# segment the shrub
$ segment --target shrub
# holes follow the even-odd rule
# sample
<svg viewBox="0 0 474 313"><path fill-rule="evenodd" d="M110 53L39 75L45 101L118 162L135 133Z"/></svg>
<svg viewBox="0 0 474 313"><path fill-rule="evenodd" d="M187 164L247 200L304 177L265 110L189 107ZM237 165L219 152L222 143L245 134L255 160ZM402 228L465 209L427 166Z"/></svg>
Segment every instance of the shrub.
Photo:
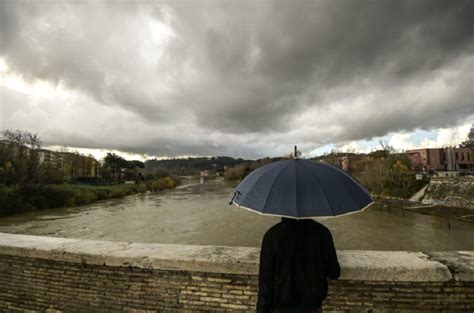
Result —
<svg viewBox="0 0 474 313"><path fill-rule="evenodd" d="M116 189L112 190L109 196L110 199L116 198L120 198L125 196L126 195L124 191L119 189Z"/></svg>
<svg viewBox="0 0 474 313"><path fill-rule="evenodd" d="M108 189L107 189L100 187L96 189L97 200L104 200L108 199L109 195L109 193Z"/></svg>
<svg viewBox="0 0 474 313"><path fill-rule="evenodd" d="M0 215L4 215L12 213L14 213L16 208L17 208L19 203L17 202L21 202L20 197L20 196L17 189L16 188L8 187L4 185L0 185Z"/></svg>
<svg viewBox="0 0 474 313"><path fill-rule="evenodd" d="M147 188L145 184L144 183L140 183L142 184L139 184L137 189L139 193L145 193L147 190Z"/></svg>
<svg viewBox="0 0 474 313"><path fill-rule="evenodd" d="M103 200L119 198L139 192L146 192L146 190L152 190L154 191L169 188L176 186L176 181L169 177L168 177L136 185L117 185L101 186L79 185L64 184L48 185L38 185L8 186L0 184L0 215L4 215L19 212L49 208L66 207L88 204L98 200Z"/></svg>
<svg viewBox="0 0 474 313"><path fill-rule="evenodd" d="M149 180L145 182L146 190L148 190L153 191L154 189L154 182L153 180Z"/></svg>
<svg viewBox="0 0 474 313"><path fill-rule="evenodd" d="M153 191L158 191L166 189L169 189L174 187L177 186L177 180L172 177L168 177L151 180L146 181L145 184L146 190Z"/></svg>
<svg viewBox="0 0 474 313"><path fill-rule="evenodd" d="M164 181L163 183L165 188L168 189L175 187L175 183L173 179L170 177L166 177L165 179L164 177Z"/></svg>
<svg viewBox="0 0 474 313"><path fill-rule="evenodd" d="M75 206L75 194L74 189L67 185L46 185L41 188L44 196L47 200L47 207L51 208L65 206Z"/></svg>
<svg viewBox="0 0 474 313"><path fill-rule="evenodd" d="M88 204L93 202L97 200L97 194L91 191L84 190L80 190L78 195L77 193L74 198L77 205Z"/></svg>
<svg viewBox="0 0 474 313"><path fill-rule="evenodd" d="M160 178L162 179L155 180L153 183L153 191L159 191L165 189L164 179Z"/></svg>
<svg viewBox="0 0 474 313"><path fill-rule="evenodd" d="M231 168L226 171L224 175L224 179L227 180L241 180L245 177L248 172L247 166L245 165L238 165L238 166Z"/></svg>

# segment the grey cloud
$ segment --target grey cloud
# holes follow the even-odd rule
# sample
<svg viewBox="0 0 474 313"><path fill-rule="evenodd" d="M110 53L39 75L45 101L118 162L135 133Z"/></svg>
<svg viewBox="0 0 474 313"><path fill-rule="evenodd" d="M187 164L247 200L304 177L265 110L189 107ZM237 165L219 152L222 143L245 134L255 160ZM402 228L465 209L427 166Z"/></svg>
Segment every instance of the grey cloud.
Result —
<svg viewBox="0 0 474 313"><path fill-rule="evenodd" d="M110 2L25 2L0 0L0 52L12 69L30 80L41 79L64 85L88 96L99 106L115 107L129 111L135 120L134 128L143 123L140 139L135 136L89 141L74 137L50 139L56 143L94 147L120 148L127 151L144 153L209 154L204 151L239 153L230 140L246 138L237 144L248 144L248 156L273 150L266 142L272 137L274 147L296 139L303 140L308 147L386 135L390 131L408 131L419 127L428 129L456 124L474 115L472 88L474 61L474 2L469 0L437 1L264 1L135 2L114 3ZM446 72L456 72L455 76L447 76L454 84L440 98L412 99L413 91L407 87L428 84ZM153 21L164 23L174 34L165 41L155 40L149 26ZM194 135L162 133L162 128L187 125L195 131ZM299 137L295 139L291 133L297 127L301 128ZM368 99L362 104L355 102L360 96ZM340 105L339 113L330 111L336 105ZM114 120L110 123L128 123ZM165 147L174 147L170 153Z"/></svg>

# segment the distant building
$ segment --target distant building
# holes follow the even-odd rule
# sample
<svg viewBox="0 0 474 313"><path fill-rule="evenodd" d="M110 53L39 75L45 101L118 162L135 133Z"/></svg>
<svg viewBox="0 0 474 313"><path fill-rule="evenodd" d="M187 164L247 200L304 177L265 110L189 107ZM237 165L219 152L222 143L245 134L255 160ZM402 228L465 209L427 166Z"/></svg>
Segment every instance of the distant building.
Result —
<svg viewBox="0 0 474 313"><path fill-rule="evenodd" d="M33 156L36 157L38 162L42 167L52 169L59 171L64 178L89 177L97 177L100 165L98 161L91 156L86 156L70 152L60 152L43 149L33 149L26 146L20 147L2 140L0 140L0 151L2 151L5 159L11 164L11 161L17 158L21 158Z"/></svg>
<svg viewBox="0 0 474 313"><path fill-rule="evenodd" d="M472 148L458 148L454 149L455 158L455 162L457 166L457 170L462 172L463 171L474 171L474 148L470 147Z"/></svg>
<svg viewBox="0 0 474 313"><path fill-rule="evenodd" d="M426 149L420 149L410 150L406 151L407 154L411 162L413 170L424 171L437 171L445 169L445 157L443 149L437 148L432 149L428 148Z"/></svg>
<svg viewBox="0 0 474 313"><path fill-rule="evenodd" d="M45 164L56 167L61 166L62 158L60 154L54 151L44 149L40 149L37 153L38 153L38 159L40 164Z"/></svg>
<svg viewBox="0 0 474 313"><path fill-rule="evenodd" d="M432 148L409 150L406 152L411 162L412 169L419 171L429 172L452 171L457 171L461 172L468 171L474 171L474 148L470 147L464 148Z"/></svg>
<svg viewBox="0 0 474 313"><path fill-rule="evenodd" d="M445 161L446 165L445 170L450 171L456 171L456 160L454 148L447 148L445 152Z"/></svg>
<svg viewBox="0 0 474 313"><path fill-rule="evenodd" d="M349 156L343 156L339 158L340 168L344 171L349 172L350 170L350 161Z"/></svg>

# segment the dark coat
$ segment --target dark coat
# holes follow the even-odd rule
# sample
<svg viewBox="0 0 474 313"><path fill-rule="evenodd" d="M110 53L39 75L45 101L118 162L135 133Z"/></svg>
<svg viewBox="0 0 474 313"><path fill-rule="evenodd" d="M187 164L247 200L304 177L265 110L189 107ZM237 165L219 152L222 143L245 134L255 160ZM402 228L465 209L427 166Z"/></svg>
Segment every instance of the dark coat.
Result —
<svg viewBox="0 0 474 313"><path fill-rule="evenodd" d="M262 313L270 312L275 309L297 309L306 310L319 308L327 295L327 278L336 279L340 276L340 268L331 234L329 230L324 226L311 219L296 220L282 217L282 221L269 229L264 236L260 255L259 286L257 312Z"/></svg>

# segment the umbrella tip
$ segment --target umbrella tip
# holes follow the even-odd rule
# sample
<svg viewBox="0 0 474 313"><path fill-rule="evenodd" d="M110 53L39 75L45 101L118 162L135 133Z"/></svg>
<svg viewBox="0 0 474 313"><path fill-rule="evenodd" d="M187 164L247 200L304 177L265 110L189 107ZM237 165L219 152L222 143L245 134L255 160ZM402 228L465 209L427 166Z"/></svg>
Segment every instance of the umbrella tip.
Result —
<svg viewBox="0 0 474 313"><path fill-rule="evenodd" d="M297 146L295 144L294 148L294 152L292 156L294 160L295 159L299 159L297 158L301 157L301 152L297 150Z"/></svg>

